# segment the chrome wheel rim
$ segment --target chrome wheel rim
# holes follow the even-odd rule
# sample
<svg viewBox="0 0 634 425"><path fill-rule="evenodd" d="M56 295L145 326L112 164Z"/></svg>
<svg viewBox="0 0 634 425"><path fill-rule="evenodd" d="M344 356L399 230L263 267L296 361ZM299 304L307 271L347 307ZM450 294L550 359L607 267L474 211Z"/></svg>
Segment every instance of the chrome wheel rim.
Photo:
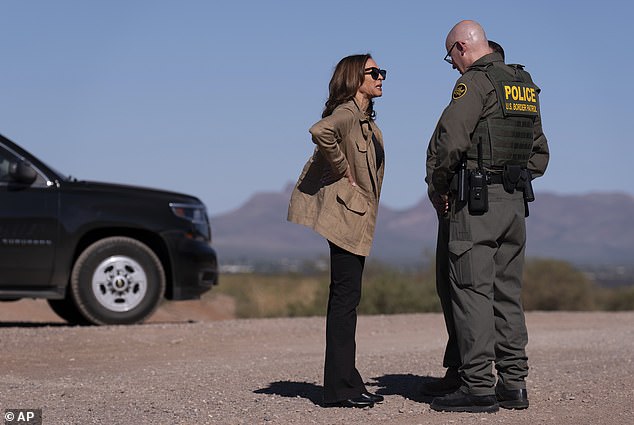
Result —
<svg viewBox="0 0 634 425"><path fill-rule="evenodd" d="M92 278L92 290L95 297L100 304L109 310L117 312L124 312L132 310L140 304L144 298L147 291L147 276L144 270L139 263L130 257L118 255L109 257L100 263L97 267Z"/></svg>

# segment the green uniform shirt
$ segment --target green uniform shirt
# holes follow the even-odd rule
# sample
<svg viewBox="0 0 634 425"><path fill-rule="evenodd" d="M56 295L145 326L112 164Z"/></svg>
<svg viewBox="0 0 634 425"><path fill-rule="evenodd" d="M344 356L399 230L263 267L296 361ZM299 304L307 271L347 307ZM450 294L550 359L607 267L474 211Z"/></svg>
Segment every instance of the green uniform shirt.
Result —
<svg viewBox="0 0 634 425"><path fill-rule="evenodd" d="M427 170L426 182L428 183L430 197L433 192L444 194L448 193L451 180L463 154L471 148L471 137L480 119L488 117L500 107L496 95L495 89L485 73L475 67L495 62L497 66L504 66L502 58L498 53L491 53L477 60L457 81L452 93L452 99L441 115L428 146L426 166ZM533 148L528 167L534 178L543 175L547 167L549 156L547 141L542 129L541 119L538 115L534 123L533 134ZM476 163L469 163L467 168L476 168Z"/></svg>

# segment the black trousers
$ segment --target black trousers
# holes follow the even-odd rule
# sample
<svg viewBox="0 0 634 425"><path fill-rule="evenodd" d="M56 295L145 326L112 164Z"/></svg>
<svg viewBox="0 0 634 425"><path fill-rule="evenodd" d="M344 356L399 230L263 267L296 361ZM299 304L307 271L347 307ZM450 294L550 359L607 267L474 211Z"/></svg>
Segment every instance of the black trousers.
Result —
<svg viewBox="0 0 634 425"><path fill-rule="evenodd" d="M355 339L357 319L357 308L360 303L362 274L366 257L353 254L329 242L330 248L331 270L331 278L326 323L326 347L324 373L324 403L332 403L360 396L366 389L362 379L355 365L356 347Z"/></svg>

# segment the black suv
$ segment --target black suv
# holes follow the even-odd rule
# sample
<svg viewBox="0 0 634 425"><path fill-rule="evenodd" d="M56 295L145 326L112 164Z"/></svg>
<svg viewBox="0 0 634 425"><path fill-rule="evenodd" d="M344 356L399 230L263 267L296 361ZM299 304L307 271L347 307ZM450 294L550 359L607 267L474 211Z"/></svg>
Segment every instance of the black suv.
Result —
<svg viewBox="0 0 634 425"><path fill-rule="evenodd" d="M196 299L218 282L217 256L211 244L211 234L205 206L197 198L184 194L120 185L81 181L64 176L0 134L0 302L26 298L46 298L50 306L59 316L72 323L83 324L128 324L141 322L153 312L164 297L170 300Z"/></svg>

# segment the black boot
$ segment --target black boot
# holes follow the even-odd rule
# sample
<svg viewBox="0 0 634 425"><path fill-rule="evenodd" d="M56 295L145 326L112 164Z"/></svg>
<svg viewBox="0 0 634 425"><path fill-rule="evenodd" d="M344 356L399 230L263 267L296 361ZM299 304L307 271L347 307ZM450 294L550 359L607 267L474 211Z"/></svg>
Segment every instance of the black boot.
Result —
<svg viewBox="0 0 634 425"><path fill-rule="evenodd" d="M324 403L324 407L337 407L356 408L360 408L373 407L374 403L371 399L366 396L362 394L360 396L336 402L328 403Z"/></svg>
<svg viewBox="0 0 634 425"><path fill-rule="evenodd" d="M499 405L494 395L488 395L482 396L472 395L467 393L461 389L459 389L453 393L443 397L435 398L432 402L430 406L432 410L440 411L455 412L486 413L491 413L499 411Z"/></svg>
<svg viewBox="0 0 634 425"><path fill-rule="evenodd" d="M371 393L368 391L365 392L360 395L370 400L374 403L380 403L384 401L384 397L381 395L373 393Z"/></svg>
<svg viewBox="0 0 634 425"><path fill-rule="evenodd" d="M514 409L519 410L528 408L529 402L526 389L507 390L497 386L495 391L497 400L502 408L509 409Z"/></svg>

